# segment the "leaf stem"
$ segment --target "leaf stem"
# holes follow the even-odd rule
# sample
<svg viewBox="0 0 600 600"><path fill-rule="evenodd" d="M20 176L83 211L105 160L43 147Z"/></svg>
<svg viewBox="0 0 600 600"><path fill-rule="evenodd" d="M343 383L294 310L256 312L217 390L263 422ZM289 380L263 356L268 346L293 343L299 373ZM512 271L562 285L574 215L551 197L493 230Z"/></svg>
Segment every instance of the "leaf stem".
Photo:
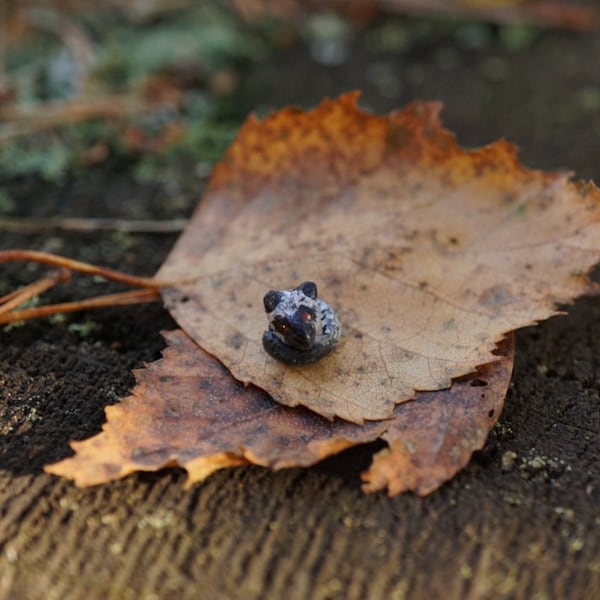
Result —
<svg viewBox="0 0 600 600"><path fill-rule="evenodd" d="M19 249L0 251L0 263L19 261L35 262L60 268L58 271L8 294L0 298L0 325L50 316L54 314L123 305L157 302L161 300L160 289L170 285L151 278L139 277L49 253ZM140 289L104 295L77 301L40 306L19 309L17 308L33 298L40 295L55 285L69 280L72 272L77 272L128 285Z"/></svg>
<svg viewBox="0 0 600 600"><path fill-rule="evenodd" d="M57 255L43 252L28 250L17 249L11 250L0 251L0 263L20 261L36 262L94 276L98 276L104 279L121 283L135 287L150 289L160 289L168 286L168 283L162 283L152 278L140 277L127 274L114 270L108 269Z"/></svg>
<svg viewBox="0 0 600 600"><path fill-rule="evenodd" d="M55 273L36 281L10 293L0 298L0 314L7 313L15 308L22 305L30 299L40 295L58 283L66 281L70 278L70 273L65 270L60 270Z"/></svg>
<svg viewBox="0 0 600 600"><path fill-rule="evenodd" d="M132 221L120 219L85 218L46 218L38 219L32 218L0 217L0 230L12 232L27 233L35 233L51 231L73 231L86 233L109 230L131 233L168 234L181 232L187 224L187 219L157 220L146 220Z"/></svg>
<svg viewBox="0 0 600 600"><path fill-rule="evenodd" d="M55 314L80 311L90 309L103 308L121 305L126 305L157 302L161 299L158 289L142 289L132 291L101 296L79 301L48 305L24 309L11 312L5 312L0 309L0 325L21 321L25 321L48 316Z"/></svg>

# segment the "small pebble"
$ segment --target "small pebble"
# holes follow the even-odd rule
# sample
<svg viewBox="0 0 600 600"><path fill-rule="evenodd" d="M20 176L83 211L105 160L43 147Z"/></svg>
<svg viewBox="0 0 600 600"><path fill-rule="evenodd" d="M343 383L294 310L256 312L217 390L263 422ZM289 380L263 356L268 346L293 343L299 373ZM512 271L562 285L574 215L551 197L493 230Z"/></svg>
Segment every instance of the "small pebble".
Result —
<svg viewBox="0 0 600 600"><path fill-rule="evenodd" d="M509 472L515 467L516 461L518 456L516 452L512 451L507 451L502 455L501 462L501 470L505 472Z"/></svg>

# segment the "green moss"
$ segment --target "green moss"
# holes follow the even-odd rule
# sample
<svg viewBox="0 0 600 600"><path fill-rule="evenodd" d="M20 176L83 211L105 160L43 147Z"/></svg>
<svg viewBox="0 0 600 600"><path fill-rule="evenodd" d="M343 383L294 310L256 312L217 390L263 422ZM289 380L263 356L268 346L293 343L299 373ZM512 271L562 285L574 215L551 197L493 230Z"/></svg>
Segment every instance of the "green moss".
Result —
<svg viewBox="0 0 600 600"><path fill-rule="evenodd" d="M98 332L101 327L97 322L88 319L82 322L74 323L69 324L68 329L69 332L78 336L82 338L86 338L93 334Z"/></svg>
<svg viewBox="0 0 600 600"><path fill-rule="evenodd" d="M538 40L540 33L540 29L530 25L522 23L504 26L499 29L499 38L503 46L510 51L521 51L529 48Z"/></svg>
<svg viewBox="0 0 600 600"><path fill-rule="evenodd" d="M120 88L131 85L147 76L181 68L198 69L209 75L234 62L258 60L268 54L268 48L259 32L248 30L228 11L214 2L208 2L181 12L175 12L169 17L143 27L135 27L124 21L111 24L109 31L102 31L103 43L99 46L97 63L94 73L96 84L101 86L114 85Z"/></svg>
<svg viewBox="0 0 600 600"><path fill-rule="evenodd" d="M220 2L205 2L185 9L166 12L151 21L133 22L124 11L93 11L72 15L87 34L94 38L95 67L81 83L87 95L118 94L133 96L139 94L143 82L155 75L169 75L182 92L181 106L133 115L119 120L98 119L56 128L49 132L36 132L0 145L0 177L10 178L27 175L36 175L51 181L59 181L85 167L89 150L99 144L105 147L109 155L130 160L139 180L162 179L171 161L212 162L218 160L244 118L235 94L228 101L211 89L212 77L228 69L243 78L243 66L267 56L272 47L259 27L249 28ZM8 49L9 79L14 82L17 100L38 103L49 100L68 99L75 91L65 91L65 86L58 85L62 80L50 81L60 59L60 76L77 82L76 64L66 55L67 50L46 36L34 36L35 43ZM160 137L163 127L171 122L182 123L185 134L180 141L160 152L133 147L125 142L124 133L131 126L146 133L150 139ZM216 110L222 105L227 107L225 113Z"/></svg>
<svg viewBox="0 0 600 600"><path fill-rule="evenodd" d="M35 173L48 180L57 180L62 177L71 163L72 153L66 144L59 140L51 140L46 144L39 144L37 140L25 140L10 144L0 149L0 177L11 177L27 175Z"/></svg>
<svg viewBox="0 0 600 600"><path fill-rule="evenodd" d="M12 197L4 190L0 188L0 214L9 214L13 212L16 208L16 204Z"/></svg>

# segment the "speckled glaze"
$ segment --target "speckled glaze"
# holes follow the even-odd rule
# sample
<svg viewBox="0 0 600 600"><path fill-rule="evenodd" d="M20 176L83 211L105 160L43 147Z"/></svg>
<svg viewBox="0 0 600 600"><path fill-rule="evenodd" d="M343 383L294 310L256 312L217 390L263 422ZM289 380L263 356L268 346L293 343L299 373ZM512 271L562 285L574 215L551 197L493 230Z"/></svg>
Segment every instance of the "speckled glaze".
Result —
<svg viewBox="0 0 600 600"><path fill-rule="evenodd" d="M265 294L263 300L269 323L268 329L263 336L263 345L267 353L277 360L289 364L298 365L314 363L330 352L340 338L340 329L336 313L327 303L317 297L317 287L315 283L307 281L292 289L281 291L271 290Z"/></svg>

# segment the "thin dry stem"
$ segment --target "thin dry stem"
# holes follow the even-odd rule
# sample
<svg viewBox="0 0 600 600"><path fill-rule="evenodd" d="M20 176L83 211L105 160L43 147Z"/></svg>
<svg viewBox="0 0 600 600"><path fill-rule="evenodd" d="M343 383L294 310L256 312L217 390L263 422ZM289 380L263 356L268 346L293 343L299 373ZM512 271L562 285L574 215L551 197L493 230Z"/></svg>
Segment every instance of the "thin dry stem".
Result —
<svg viewBox="0 0 600 600"><path fill-rule="evenodd" d="M35 307L6 313L0 313L0 325L50 316L59 313L75 312L84 310L111 307L121 305L126 305L157 302L161 299L158 289L144 289L101 296L79 301Z"/></svg>
<svg viewBox="0 0 600 600"><path fill-rule="evenodd" d="M28 250L18 250L10 250L0 251L0 263L19 261L35 262L65 269L90 275L136 287L157 290L168 286L168 284L157 281L152 278L140 277L135 276L97 266L87 263L48 253Z"/></svg>
<svg viewBox="0 0 600 600"><path fill-rule="evenodd" d="M0 263L16 261L29 261L59 267L59 271L0 298L0 325L50 316L55 314L122 305L128 305L161 301L160 290L167 285L151 278L139 277L100 267L87 263L52 254L28 250L0 250ZM83 300L15 310L33 297L38 296L55 285L69 279L73 271L136 287L141 289L95 297Z"/></svg>
<svg viewBox="0 0 600 600"><path fill-rule="evenodd" d="M0 298L0 314L7 313L29 301L30 299L40 295L57 284L67 281L70 277L70 273L65 270L60 270L55 273L12 292Z"/></svg>
<svg viewBox="0 0 600 600"><path fill-rule="evenodd" d="M5 123L0 134L0 146L16 138L48 130L57 127L101 117L108 118L118 118L132 114L137 115L151 110L149 104L133 97L116 95L91 98L81 98L69 101L62 101L40 102L26 108L19 106L11 105L4 107L0 107L0 120Z"/></svg>
<svg viewBox="0 0 600 600"><path fill-rule="evenodd" d="M14 232L38 233L52 231L61 231L94 232L107 230L131 233L151 233L164 234L181 232L187 224L187 219L155 220L144 220L134 221L118 219L72 218L47 218L43 219L0 217L0 230Z"/></svg>

